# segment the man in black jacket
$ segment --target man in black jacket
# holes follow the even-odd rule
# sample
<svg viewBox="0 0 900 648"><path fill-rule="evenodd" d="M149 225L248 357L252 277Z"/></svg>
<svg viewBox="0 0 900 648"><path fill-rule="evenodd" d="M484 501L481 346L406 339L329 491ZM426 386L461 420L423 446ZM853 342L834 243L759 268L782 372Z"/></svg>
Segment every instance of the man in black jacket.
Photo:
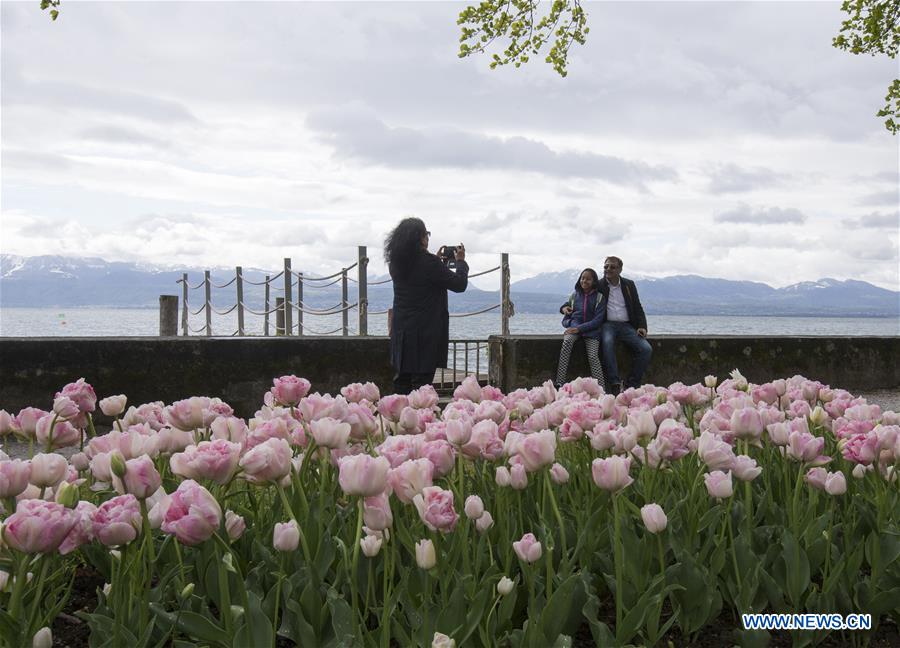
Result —
<svg viewBox="0 0 900 648"><path fill-rule="evenodd" d="M605 310L601 326L601 358L610 393L618 394L623 386L620 381L615 351L616 341L620 341L626 345L632 353L633 359L631 372L625 381L624 387L637 387L641 385L643 375L649 365L652 353L652 347L646 339L647 333L647 321L634 282L621 276L623 262L619 257L610 256L604 262L604 277L599 281L598 290L601 294L601 308ZM561 308L561 312L566 315L567 304Z"/></svg>

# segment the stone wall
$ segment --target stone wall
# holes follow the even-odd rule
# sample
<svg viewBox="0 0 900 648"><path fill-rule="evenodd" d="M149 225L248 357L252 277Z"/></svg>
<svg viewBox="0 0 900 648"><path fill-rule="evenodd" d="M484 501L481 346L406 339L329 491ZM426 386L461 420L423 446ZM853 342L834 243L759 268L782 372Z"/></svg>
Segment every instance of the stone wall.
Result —
<svg viewBox="0 0 900 648"><path fill-rule="evenodd" d="M99 398L124 392L132 405L160 399L167 403L194 395L219 397L231 405L239 416L252 416L262 403L263 396L277 376L294 374L311 380L314 391L335 393L347 383L369 380L377 384L387 394L393 377L389 364L389 339L385 337L305 337L206 338L202 337L62 338L0 338L0 408L15 413L27 405L50 409L54 393L67 383L82 377L93 385Z"/></svg>
<svg viewBox="0 0 900 648"><path fill-rule="evenodd" d="M670 336L660 335L649 338L653 349L653 358L643 381L666 386L677 381L689 384L700 381L708 374L716 374L720 380L736 367L752 382L762 382L798 374L849 390L885 389L900 387L900 337L804 337ZM490 338L491 382L506 392L519 387L529 387L554 379L562 336L494 336ZM569 369L569 377L590 375L583 344L579 342L575 347ZM630 366L630 356L620 347L617 354L620 377L624 378Z"/></svg>

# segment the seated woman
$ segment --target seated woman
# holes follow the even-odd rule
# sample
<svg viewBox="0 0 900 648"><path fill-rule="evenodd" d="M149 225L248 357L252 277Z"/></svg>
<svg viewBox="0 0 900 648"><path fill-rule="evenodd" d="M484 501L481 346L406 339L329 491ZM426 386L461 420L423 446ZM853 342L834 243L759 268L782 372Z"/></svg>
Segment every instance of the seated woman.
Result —
<svg viewBox="0 0 900 648"><path fill-rule="evenodd" d="M581 337L584 341L592 377L604 386L604 375L599 355L600 341L600 328L605 310L602 294L598 292L599 278L595 270L587 267L582 272L568 303L562 307L561 311L564 315L562 323L565 328L564 337L560 354L555 386L560 387L565 383L572 350L577 339Z"/></svg>

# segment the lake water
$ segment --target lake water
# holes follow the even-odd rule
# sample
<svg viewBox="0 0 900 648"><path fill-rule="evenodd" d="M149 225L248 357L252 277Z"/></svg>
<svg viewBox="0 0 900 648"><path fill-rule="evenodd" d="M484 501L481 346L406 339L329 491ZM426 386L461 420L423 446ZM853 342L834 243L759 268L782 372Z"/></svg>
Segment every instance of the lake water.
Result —
<svg viewBox="0 0 900 648"><path fill-rule="evenodd" d="M755 335L832 336L900 336L900 318L766 317L730 316L651 315L647 317L650 334L699 335ZM3 308L0 312L0 337L72 336L156 336L159 329L158 311L154 309L87 308L83 309ZM456 339L484 339L500 331L500 318L497 312L467 317L450 317L450 337ZM560 316L552 314L519 314L510 319L511 334L561 334ZM341 316L307 316L304 324L308 334L329 332L341 327ZM212 315L212 330L214 335L229 336L237 332L237 315L232 313L226 316ZM385 335L387 331L386 315L370 315L368 328L370 335ZM263 335L263 318L247 314L245 321L245 332L249 335ZM205 321L202 314L190 317L189 325L198 336ZM356 334L356 313L350 312L349 334ZM274 334L274 316L270 323L270 334Z"/></svg>

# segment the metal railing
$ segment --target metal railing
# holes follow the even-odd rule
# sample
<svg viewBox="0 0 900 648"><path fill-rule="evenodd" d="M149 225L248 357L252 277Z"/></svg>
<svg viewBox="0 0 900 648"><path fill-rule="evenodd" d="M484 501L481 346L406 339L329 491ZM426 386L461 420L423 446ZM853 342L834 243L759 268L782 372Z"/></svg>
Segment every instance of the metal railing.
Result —
<svg viewBox="0 0 900 648"><path fill-rule="evenodd" d="M196 285L189 284L187 272L176 282L182 284L181 330L184 337L195 333L213 337L213 315L225 316L237 311L237 329L224 335L229 336L248 336L245 314L263 317L262 335L267 336L271 334L289 336L350 334L350 311L357 311L356 335L368 336L370 315L387 315L391 309L370 311L368 307L368 287L392 282L390 278L370 282L367 276L368 260L366 246L358 246L358 257L355 263L326 276L312 277L292 269L292 259L285 258L280 273L266 275L263 281L252 281L244 277L243 267L237 266L233 277L221 283L213 283L210 270L205 270L203 280ZM501 334L509 335L509 319L514 313L509 290L509 262L507 253L502 253L499 266L468 275L473 278L500 271L500 302L473 312L450 314L455 318L468 317L499 309ZM326 308L315 308L307 298L307 291L324 290L340 283L340 302ZM318 330L307 325L307 317L335 316L341 315L341 325L331 330ZM227 289L234 285L235 303L217 308L213 306L212 291ZM262 310L255 310L249 306L245 297L246 286L263 290ZM202 304L192 311L192 291L202 291ZM195 328L191 324L191 316L203 315L203 325ZM356 284L356 301L350 304L349 287L350 282ZM276 314L274 330L270 318L272 313ZM457 340L462 344L478 342L475 340ZM349 275L355 269L356 278Z"/></svg>
<svg viewBox="0 0 900 648"><path fill-rule="evenodd" d="M449 367L437 369L434 383L440 390L458 384L469 375L474 375L479 382L487 384L489 380L489 346L487 340L471 339L450 340L448 347ZM470 373L470 369L474 369L474 373Z"/></svg>

